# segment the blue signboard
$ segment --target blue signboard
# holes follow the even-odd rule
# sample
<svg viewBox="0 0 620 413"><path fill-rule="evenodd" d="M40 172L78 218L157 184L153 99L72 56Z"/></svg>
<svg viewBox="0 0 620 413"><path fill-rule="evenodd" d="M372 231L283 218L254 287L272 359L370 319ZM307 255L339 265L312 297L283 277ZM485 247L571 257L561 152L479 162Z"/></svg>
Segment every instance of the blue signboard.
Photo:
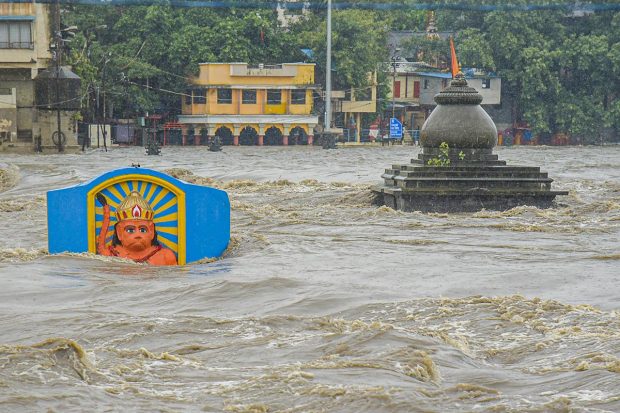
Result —
<svg viewBox="0 0 620 413"><path fill-rule="evenodd" d="M402 139L403 133L403 128L402 124L398 119L394 118L390 118L390 139Z"/></svg>

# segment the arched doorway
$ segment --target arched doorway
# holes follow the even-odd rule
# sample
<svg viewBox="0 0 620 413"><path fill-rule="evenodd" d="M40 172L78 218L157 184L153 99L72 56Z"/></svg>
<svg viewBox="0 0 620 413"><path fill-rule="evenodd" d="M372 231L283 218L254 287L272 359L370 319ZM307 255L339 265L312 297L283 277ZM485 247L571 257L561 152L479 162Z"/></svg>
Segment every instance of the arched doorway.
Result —
<svg viewBox="0 0 620 413"><path fill-rule="evenodd" d="M233 139L233 132L227 127L223 126L219 128L216 131L214 136L219 136L221 140L223 145L233 145L234 140Z"/></svg>
<svg viewBox="0 0 620 413"><path fill-rule="evenodd" d="M300 127L295 127L290 131L289 136L289 145L307 145L308 141L308 136L304 129Z"/></svg>
<svg viewBox="0 0 620 413"><path fill-rule="evenodd" d="M197 137L199 137L201 146L202 145L206 145L208 140L208 129L205 127L201 127L199 131L199 135L195 135L195 139Z"/></svg>
<svg viewBox="0 0 620 413"><path fill-rule="evenodd" d="M247 146L258 145L258 134L256 130L251 126L247 126L241 130L239 137L239 144Z"/></svg>
<svg viewBox="0 0 620 413"><path fill-rule="evenodd" d="M283 145L283 136L279 129L275 127L272 126L266 130L264 137L264 144L270 146Z"/></svg>

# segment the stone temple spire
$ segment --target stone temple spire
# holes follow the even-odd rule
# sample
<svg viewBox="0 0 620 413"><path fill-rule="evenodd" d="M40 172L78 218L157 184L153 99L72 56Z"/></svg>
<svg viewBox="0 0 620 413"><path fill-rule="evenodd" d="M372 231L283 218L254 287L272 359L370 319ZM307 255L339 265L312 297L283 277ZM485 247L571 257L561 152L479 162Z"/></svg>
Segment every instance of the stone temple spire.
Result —
<svg viewBox="0 0 620 413"><path fill-rule="evenodd" d="M436 11L432 10L427 12L427 18L426 35L427 39L438 40L440 37L438 33L437 34L437 29L435 19L435 12Z"/></svg>

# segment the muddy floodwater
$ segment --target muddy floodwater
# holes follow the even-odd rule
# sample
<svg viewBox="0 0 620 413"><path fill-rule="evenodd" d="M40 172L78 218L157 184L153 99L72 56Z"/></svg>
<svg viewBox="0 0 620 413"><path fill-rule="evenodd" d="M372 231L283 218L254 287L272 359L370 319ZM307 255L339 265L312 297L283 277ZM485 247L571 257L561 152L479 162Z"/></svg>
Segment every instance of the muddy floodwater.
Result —
<svg viewBox="0 0 620 413"><path fill-rule="evenodd" d="M498 156L512 165L539 166L554 179L553 189L571 191L547 211L525 206L504 212L484 211L460 214L405 213L373 205L372 185L379 184L384 168L416 158L419 148L395 146L323 150L317 147L225 147L222 152L210 152L204 147L164 147L161 156L145 156L143 148L115 148L76 155L0 155L0 411L5 412L480 412L620 412L620 147L515 147L495 149ZM45 191L84 182L108 170L134 163L171 174L181 179L226 190L231 200L231 243L223 259L209 263L163 268L83 254L48 255Z"/></svg>

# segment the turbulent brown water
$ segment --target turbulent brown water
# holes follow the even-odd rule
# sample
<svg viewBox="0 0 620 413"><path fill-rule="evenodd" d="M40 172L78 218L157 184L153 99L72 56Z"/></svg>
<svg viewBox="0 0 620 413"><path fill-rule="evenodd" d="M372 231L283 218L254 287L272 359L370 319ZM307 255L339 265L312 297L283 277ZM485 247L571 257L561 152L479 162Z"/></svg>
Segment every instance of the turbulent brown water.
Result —
<svg viewBox="0 0 620 413"><path fill-rule="evenodd" d="M497 154L511 164L539 166L555 179L554 188L571 192L548 211L523 206L504 212L483 211L465 214L402 213L373 205L372 185L379 183L383 169L417 156L417 147L356 148L327 151L317 148L226 147L218 154L202 148L164 148L162 157L146 157L142 148L114 148L107 153L96 150L80 155L0 156L0 412L47 412L120 411L156 412L620 412L620 146L604 147L498 147ZM224 259L182 267L159 268L84 254L47 255L45 191L86 181L107 170L137 163L190 181L226 189L232 204L232 241Z"/></svg>

